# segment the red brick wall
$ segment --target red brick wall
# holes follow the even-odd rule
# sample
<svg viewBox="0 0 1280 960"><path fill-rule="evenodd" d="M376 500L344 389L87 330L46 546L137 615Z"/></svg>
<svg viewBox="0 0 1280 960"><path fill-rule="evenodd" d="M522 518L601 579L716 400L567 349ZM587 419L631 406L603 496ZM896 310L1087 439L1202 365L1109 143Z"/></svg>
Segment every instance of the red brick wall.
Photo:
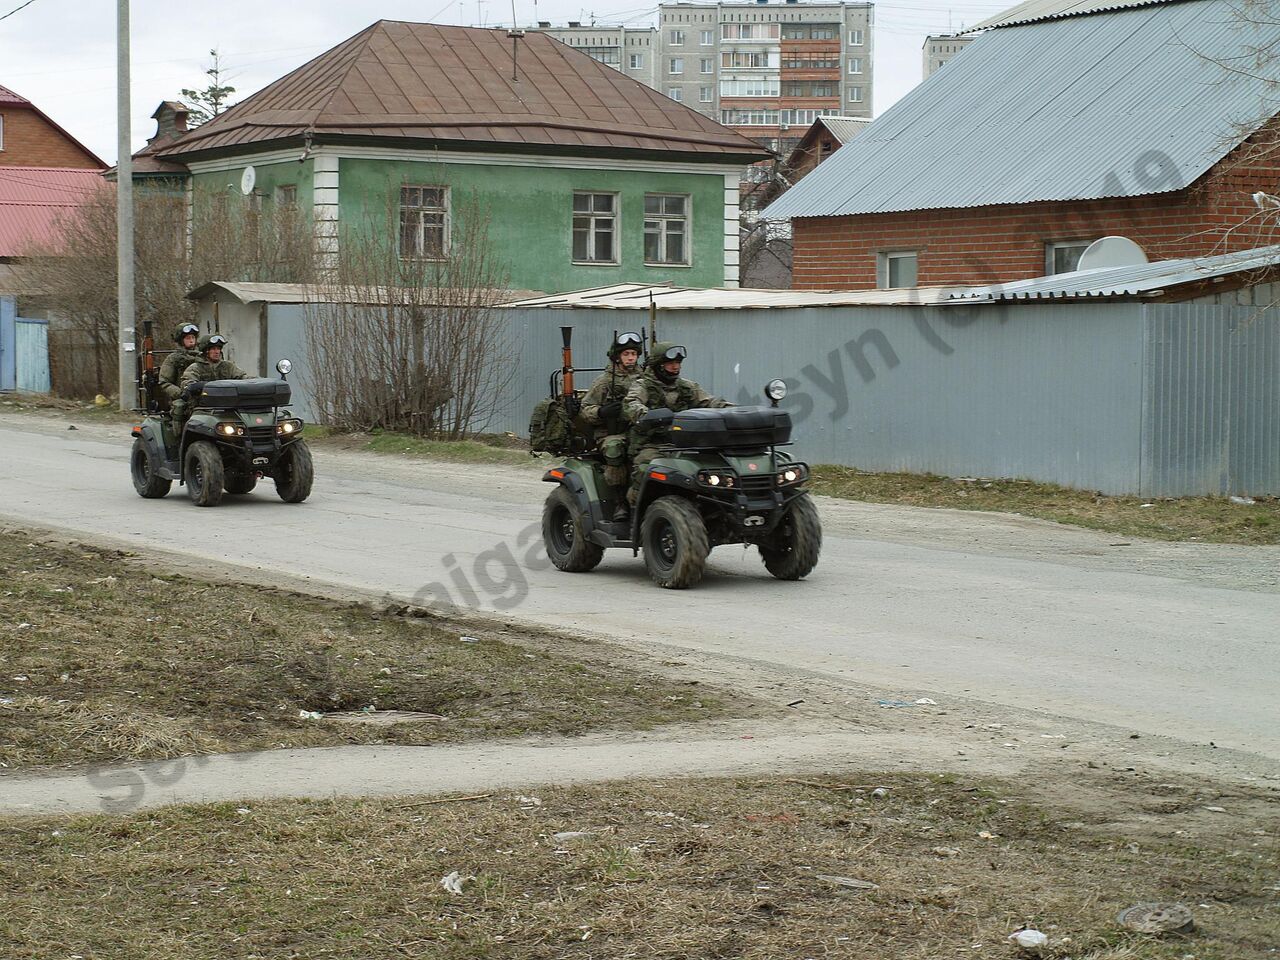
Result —
<svg viewBox="0 0 1280 960"><path fill-rule="evenodd" d="M3 147L0 151L0 166L16 166L85 169L101 169L101 165L57 128L35 111L25 108L3 108L0 113L3 117Z"/></svg>
<svg viewBox="0 0 1280 960"><path fill-rule="evenodd" d="M1251 197L1254 192L1280 193L1280 122L1274 120L1190 187L1176 192L1105 200L1054 202L794 220L793 288L867 289L877 287L877 253L898 250L918 250L918 285L1003 282L1045 274L1045 242L1123 235L1137 242L1152 260L1222 253L1280 242L1277 217L1261 215ZM1154 162L1130 175L1157 186L1162 169Z"/></svg>

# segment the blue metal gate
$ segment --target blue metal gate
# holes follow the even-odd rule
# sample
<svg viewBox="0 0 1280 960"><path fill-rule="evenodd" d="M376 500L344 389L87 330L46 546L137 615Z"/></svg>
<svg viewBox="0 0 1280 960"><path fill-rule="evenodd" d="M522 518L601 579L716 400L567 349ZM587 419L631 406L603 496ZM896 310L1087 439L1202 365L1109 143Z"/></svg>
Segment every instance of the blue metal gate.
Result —
<svg viewBox="0 0 1280 960"><path fill-rule="evenodd" d="M15 373L16 389L21 392L48 393L51 388L47 321L15 317Z"/></svg>

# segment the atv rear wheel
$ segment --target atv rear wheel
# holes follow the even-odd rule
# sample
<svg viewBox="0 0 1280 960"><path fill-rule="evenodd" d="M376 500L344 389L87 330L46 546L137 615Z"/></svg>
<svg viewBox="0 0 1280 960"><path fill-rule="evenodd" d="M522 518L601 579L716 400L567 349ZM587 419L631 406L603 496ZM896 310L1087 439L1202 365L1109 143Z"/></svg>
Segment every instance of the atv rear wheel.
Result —
<svg viewBox="0 0 1280 960"><path fill-rule="evenodd" d="M276 490L281 499L288 503L298 503L306 500L312 489L314 474L313 460L306 442L300 439L291 442L283 449L278 459L274 474Z"/></svg>
<svg viewBox="0 0 1280 960"><path fill-rule="evenodd" d="M604 552L603 548L589 540L586 535L583 511L573 495L559 484L549 495L544 505L542 520L542 535L547 554L556 568L566 572L587 572L593 569L601 562Z"/></svg>
<svg viewBox="0 0 1280 960"><path fill-rule="evenodd" d="M817 564L821 548L822 536L821 526L814 503L808 494L803 494L793 501L770 542L758 545L766 569L775 577L782 580L798 580L809 574Z"/></svg>
<svg viewBox="0 0 1280 960"><path fill-rule="evenodd" d="M172 481L158 475L159 462L146 442L140 437L134 440L131 457L131 471L133 483L136 491L141 497L151 499L164 497L170 490Z"/></svg>
<svg viewBox="0 0 1280 960"><path fill-rule="evenodd" d="M683 589L698 583L702 578L710 548L706 527L701 515L691 501L679 496L669 495L657 499L645 510L641 525L640 536L646 567L652 580L662 588Z"/></svg>
<svg viewBox="0 0 1280 960"><path fill-rule="evenodd" d="M193 442L188 448L184 464L184 477L188 494L193 503L202 507L216 506L221 502L224 486L224 466L218 450L211 441L201 440Z"/></svg>

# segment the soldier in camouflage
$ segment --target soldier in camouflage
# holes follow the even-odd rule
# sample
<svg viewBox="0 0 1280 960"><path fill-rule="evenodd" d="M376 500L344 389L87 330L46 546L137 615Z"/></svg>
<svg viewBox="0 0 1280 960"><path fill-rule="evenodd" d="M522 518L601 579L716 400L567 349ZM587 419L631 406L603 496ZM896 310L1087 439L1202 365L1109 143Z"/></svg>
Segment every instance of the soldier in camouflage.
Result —
<svg viewBox="0 0 1280 960"><path fill-rule="evenodd" d="M227 339L218 333L202 337L199 342L200 358L188 366L182 375L183 401L190 403L198 396L203 385L206 381L233 379L248 379L250 375L228 360L223 360L223 349L228 343Z"/></svg>
<svg viewBox="0 0 1280 960"><path fill-rule="evenodd" d="M181 378L187 366L202 358L196 348L199 329L195 323L186 322L179 325L174 331L174 341L177 346L163 361L158 378L160 390L176 414L182 393Z"/></svg>
<svg viewBox="0 0 1280 960"><path fill-rule="evenodd" d="M626 520L627 509L624 497L628 483L627 466L628 439L626 422L623 416L623 403L632 384L639 374L638 364L643 338L639 333L627 332L617 337L608 352L609 366L594 382L583 401L582 416L593 428L598 448L605 462L604 477L612 492L611 498L616 504L613 519L617 521Z"/></svg>
<svg viewBox="0 0 1280 960"><path fill-rule="evenodd" d="M634 507L648 463L657 456L665 436L650 434L638 421L648 411L666 408L674 413L697 408L719 408L733 406L729 402L711 395L695 382L680 377L681 365L687 354L685 347L669 342L654 343L645 366L645 371L632 383L624 403L624 417L631 423L630 450L634 462L631 485L627 497L629 503Z"/></svg>

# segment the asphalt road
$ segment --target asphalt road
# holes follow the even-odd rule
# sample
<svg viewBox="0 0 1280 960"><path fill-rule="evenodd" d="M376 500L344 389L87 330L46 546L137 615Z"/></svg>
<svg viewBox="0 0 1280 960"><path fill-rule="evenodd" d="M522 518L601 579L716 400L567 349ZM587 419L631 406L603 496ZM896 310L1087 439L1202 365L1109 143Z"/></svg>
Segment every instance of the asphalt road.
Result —
<svg viewBox="0 0 1280 960"><path fill-rule="evenodd" d="M1018 518L819 501L825 534L822 562L808 581L784 584L769 577L753 552L719 547L704 583L689 591L663 591L649 583L640 560L616 550L590 575L555 572L541 552L537 521L547 488L533 469L424 463L319 450L313 499L299 506L280 503L269 484L212 510L194 508L178 487L160 502L138 499L129 482L126 427L68 429L65 421L11 414L0 418L0 515L12 522L63 529L141 550L155 548L420 603L451 603L531 624L661 646L664 654L681 647L877 686L890 698L962 698L1093 722L1280 759L1280 584L1280 549L1135 542Z"/></svg>

